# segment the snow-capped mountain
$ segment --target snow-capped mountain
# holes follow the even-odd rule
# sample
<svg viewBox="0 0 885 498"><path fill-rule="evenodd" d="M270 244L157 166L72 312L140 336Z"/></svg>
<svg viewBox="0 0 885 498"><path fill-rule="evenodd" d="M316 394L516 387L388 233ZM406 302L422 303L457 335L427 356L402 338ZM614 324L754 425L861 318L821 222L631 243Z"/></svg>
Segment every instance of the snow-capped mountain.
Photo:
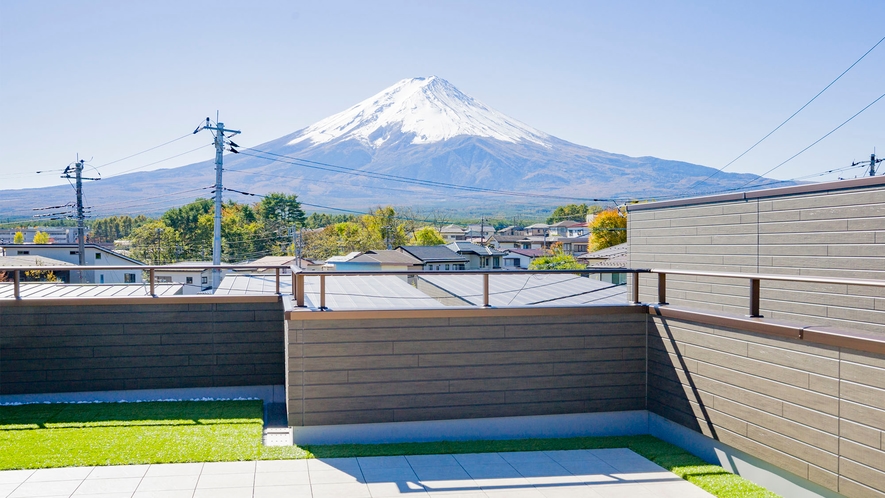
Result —
<svg viewBox="0 0 885 498"><path fill-rule="evenodd" d="M356 140L376 149L393 140L404 139L410 144L426 144L444 141L459 136L483 137L511 143L526 141L549 147L550 136L488 107L462 92L442 78L431 76L403 80L373 96L344 111L324 119L299 132L287 145L309 142L312 146L337 141Z"/></svg>
<svg viewBox="0 0 885 498"><path fill-rule="evenodd" d="M591 202L595 199L657 198L688 190L695 182L706 180L715 170L704 166L649 157L629 157L567 142L517 121L467 95L440 77L405 79L350 108L288 135L225 157L224 187L258 194L283 191L297 194L304 203L340 208L362 210L379 205L473 208L477 210L512 213L575 202ZM208 156L206 161L177 168L117 176L88 186L89 200L97 206L92 215L154 213L210 195L209 189L194 192L181 186L202 187L214 184L214 163ZM45 199L69 197L69 186L0 191L0 219L44 205ZM694 190L695 194L741 187L757 175L722 173ZM255 200L232 193L224 195L245 201Z"/></svg>

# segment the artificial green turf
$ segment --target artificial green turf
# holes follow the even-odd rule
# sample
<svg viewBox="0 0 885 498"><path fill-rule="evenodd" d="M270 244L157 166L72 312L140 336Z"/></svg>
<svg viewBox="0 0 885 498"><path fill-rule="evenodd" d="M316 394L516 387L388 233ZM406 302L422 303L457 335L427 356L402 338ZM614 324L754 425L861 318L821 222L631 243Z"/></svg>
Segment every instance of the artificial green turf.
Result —
<svg viewBox="0 0 885 498"><path fill-rule="evenodd" d="M297 447L264 447L261 442L263 422L262 401L187 402L98 403L84 404L37 404L13 406L0 406L0 469L12 469L156 463L227 461L267 459L306 458L308 453Z"/></svg>
<svg viewBox="0 0 885 498"><path fill-rule="evenodd" d="M634 436L486 441L455 441L366 445L321 445L278 447L264 447L261 442L263 423L262 401L214 401L66 404L38 404L0 407L0 470L73 466L311 458L554 450L628 448L720 498L755 497L776 497L776 495L718 466L708 464L680 448L648 435Z"/></svg>

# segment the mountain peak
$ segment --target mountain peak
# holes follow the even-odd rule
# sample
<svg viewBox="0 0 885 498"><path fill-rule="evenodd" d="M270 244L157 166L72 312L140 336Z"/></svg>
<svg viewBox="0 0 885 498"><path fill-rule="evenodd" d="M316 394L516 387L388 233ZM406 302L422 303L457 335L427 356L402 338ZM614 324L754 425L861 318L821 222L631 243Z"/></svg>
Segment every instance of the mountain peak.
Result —
<svg viewBox="0 0 885 498"><path fill-rule="evenodd" d="M550 136L501 113L463 93L445 79L435 76L428 76L402 80L373 96L342 112L322 120L298 132L288 145L309 142L311 146L324 143L354 139L375 148L393 140L407 138L411 144L422 144L438 142L464 135L486 137L513 143L526 141L548 146Z"/></svg>

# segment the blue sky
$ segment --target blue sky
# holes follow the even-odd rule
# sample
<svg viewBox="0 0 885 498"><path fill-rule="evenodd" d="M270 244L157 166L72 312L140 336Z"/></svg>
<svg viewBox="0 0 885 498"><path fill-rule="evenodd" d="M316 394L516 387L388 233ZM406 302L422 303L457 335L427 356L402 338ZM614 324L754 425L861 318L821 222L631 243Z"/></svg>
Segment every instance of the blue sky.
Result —
<svg viewBox="0 0 885 498"><path fill-rule="evenodd" d="M0 188L27 188L61 183L57 173L38 174L34 171L64 168L79 153L107 177L128 170L179 166L213 158L209 147L151 166L146 165L207 144L211 137L203 133L108 167L102 165L187 134L217 109L226 125L243 131L237 142L245 147L283 136L348 107L405 77L439 75L487 105L548 133L576 143L616 153L681 160L721 168L789 116L884 36L885 3L880 0L827 2L591 1L439 1L306 2L156 1L152 2L0 0L0 134L3 138ZM885 93L885 42L787 125L726 171L762 173L794 154ZM869 159L874 147L885 157L885 98L836 133L770 175L780 179L795 178Z"/></svg>

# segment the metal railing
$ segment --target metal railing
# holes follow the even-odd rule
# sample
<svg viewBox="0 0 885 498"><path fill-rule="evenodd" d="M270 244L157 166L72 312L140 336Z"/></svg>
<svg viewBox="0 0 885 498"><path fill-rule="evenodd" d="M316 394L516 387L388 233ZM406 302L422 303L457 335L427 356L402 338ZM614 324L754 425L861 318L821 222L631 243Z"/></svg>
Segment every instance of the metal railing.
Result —
<svg viewBox="0 0 885 498"><path fill-rule="evenodd" d="M850 285L885 288L885 280L846 278L839 278L769 274L743 273L715 272L669 269L651 269L644 272L657 274L658 305L668 305L667 296L666 279L667 275L677 275L701 277L711 277L749 280L749 294L748 317L761 317L760 310L761 280L824 284ZM633 296L633 302L639 303L639 296L638 273L634 275Z"/></svg>
<svg viewBox="0 0 885 498"><path fill-rule="evenodd" d="M88 271L93 272L125 270L147 272L149 280L149 293L150 297L156 297L157 271L167 271L171 272L188 271L223 270L235 270L239 271L258 270L274 270L276 285L276 294L280 294L280 285L281 275L284 270L292 270L290 266L264 264L258 265L238 265L153 265L83 266L75 265L53 266L28 266L0 267L0 272L12 276L13 286L13 297L18 300L22 299L21 292L22 274L29 271L52 272Z"/></svg>

